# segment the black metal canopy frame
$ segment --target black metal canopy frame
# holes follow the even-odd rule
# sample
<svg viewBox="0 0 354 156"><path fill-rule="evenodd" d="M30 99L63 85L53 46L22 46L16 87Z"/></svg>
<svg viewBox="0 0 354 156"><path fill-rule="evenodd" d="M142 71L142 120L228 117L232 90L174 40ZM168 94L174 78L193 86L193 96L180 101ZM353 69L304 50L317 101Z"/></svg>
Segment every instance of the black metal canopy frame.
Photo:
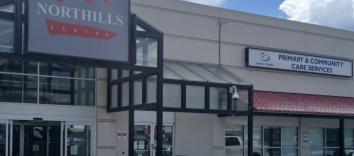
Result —
<svg viewBox="0 0 354 156"><path fill-rule="evenodd" d="M272 116L295 117L324 118L340 119L340 155L344 155L344 119L354 119L352 116L328 115L300 114L278 113L253 112L253 85L242 85L226 84L207 82L200 82L184 80L163 79L163 33L135 15L131 14L131 45L130 64L105 61L99 61L95 60L71 58L67 57L47 55L23 54L23 42L28 42L24 36L22 23L27 23L27 17L22 14L22 7L24 0L0 0L0 7L13 4L15 12L6 12L0 11L0 18L14 21L13 30L13 53L6 53L0 52L0 58L5 59L21 60L26 61L49 62L53 63L68 64L108 68L107 99L107 112L112 112L129 111L129 155L133 156L134 152L134 110L145 110L156 111L156 116L157 156L163 156L162 130L163 124L163 112L182 112L199 113L218 114L219 117L240 116L248 116L248 139L253 141L253 116ZM210 109L210 87L217 87L226 88L229 93L231 85L235 86L239 89L243 89L248 90L248 110L244 111L232 110L231 105L232 96L229 94L227 96L228 101L227 110L216 110ZM134 65L136 62L136 49L139 48L136 41L137 37L157 39L157 67L141 66ZM163 83L178 84L182 85L182 104L180 108L175 108L163 107ZM205 86L205 109L191 109L186 107L186 85ZM129 82L129 106L123 107L121 102L122 97L121 93L117 94L118 100L118 106L115 108L110 108L112 103L111 98L112 94L111 87L117 85L120 91L124 82ZM156 76L156 102L152 103L148 103L146 92L147 92L147 77ZM136 80L142 80L142 105L133 105L134 95L134 91L133 82ZM253 142L248 140L248 155L251 156L253 151ZM112 74L111 69L118 69L118 79L111 79ZM122 78L122 70L129 70L129 76ZM137 31L137 25L147 31ZM141 71L138 73L133 73L137 71Z"/></svg>

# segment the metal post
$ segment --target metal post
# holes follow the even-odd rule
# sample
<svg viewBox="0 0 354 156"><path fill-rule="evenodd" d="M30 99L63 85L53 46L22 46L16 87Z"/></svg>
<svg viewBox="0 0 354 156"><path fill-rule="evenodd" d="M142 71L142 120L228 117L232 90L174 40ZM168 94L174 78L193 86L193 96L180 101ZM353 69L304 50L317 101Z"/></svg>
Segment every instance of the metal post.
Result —
<svg viewBox="0 0 354 156"><path fill-rule="evenodd" d="M341 132L339 132L340 136L339 134L340 140L339 138L340 142L340 151L339 155L344 156L345 154L345 149L344 144L345 140L344 136L345 138L344 134L345 128L345 122L344 124L345 119L343 118L341 118L340 121L340 127L339 131Z"/></svg>
<svg viewBox="0 0 354 156"><path fill-rule="evenodd" d="M134 110L130 109L129 112L129 120L128 118L129 122L129 144L128 149L129 147L129 153L128 151L129 156L134 156Z"/></svg>
<svg viewBox="0 0 354 156"><path fill-rule="evenodd" d="M163 99L162 94L158 94L157 99L157 112L156 118L157 116L156 123L157 123L156 128L156 137L157 141L156 150L156 156L162 156L163 152L163 140L162 136L163 132L162 133L163 123L163 101L162 103ZM163 87L163 79L162 72L161 72L156 76L158 77L157 82L157 93L162 93Z"/></svg>
<svg viewBox="0 0 354 156"><path fill-rule="evenodd" d="M253 150L253 115L248 115L248 149L247 153L248 151L248 156L252 156Z"/></svg>

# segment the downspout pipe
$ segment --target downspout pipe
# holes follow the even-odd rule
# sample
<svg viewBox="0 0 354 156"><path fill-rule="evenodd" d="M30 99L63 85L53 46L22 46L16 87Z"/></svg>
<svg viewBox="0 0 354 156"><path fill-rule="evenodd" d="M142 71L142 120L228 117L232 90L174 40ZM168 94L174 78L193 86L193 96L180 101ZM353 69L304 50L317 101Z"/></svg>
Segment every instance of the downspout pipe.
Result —
<svg viewBox="0 0 354 156"><path fill-rule="evenodd" d="M221 61L221 28L222 24L227 24L228 22L229 21L219 19L218 23L219 21L219 65L222 66Z"/></svg>

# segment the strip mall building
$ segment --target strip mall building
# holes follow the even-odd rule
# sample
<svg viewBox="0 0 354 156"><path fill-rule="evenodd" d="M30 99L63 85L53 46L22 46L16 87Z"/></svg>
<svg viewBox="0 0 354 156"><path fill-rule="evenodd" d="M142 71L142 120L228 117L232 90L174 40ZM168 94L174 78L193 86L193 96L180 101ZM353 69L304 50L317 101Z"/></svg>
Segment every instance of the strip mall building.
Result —
<svg viewBox="0 0 354 156"><path fill-rule="evenodd" d="M28 32L22 28L22 22L29 19L22 14L22 0L0 0L0 156L248 156L354 156L354 90L353 67L354 32L321 26L297 22L174 0L131 0L131 30L129 40L134 39L130 46L134 65L77 61L52 56L34 57L22 53L23 40ZM99 0L92 3L103 3Z"/></svg>

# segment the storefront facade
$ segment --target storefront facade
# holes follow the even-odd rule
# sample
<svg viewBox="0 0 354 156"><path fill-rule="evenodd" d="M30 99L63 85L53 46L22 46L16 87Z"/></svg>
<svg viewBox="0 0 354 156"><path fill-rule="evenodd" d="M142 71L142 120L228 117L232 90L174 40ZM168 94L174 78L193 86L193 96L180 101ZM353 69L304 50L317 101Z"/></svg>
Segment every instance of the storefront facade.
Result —
<svg viewBox="0 0 354 156"><path fill-rule="evenodd" d="M4 0L0 6L0 156L70 156L78 155L103 156L218 156L352 156L354 152L354 95L353 64L354 32L251 14L174 0L131 0L130 34L130 64L63 58L55 55L35 57L22 53L22 46L26 40L26 29L21 29L22 21L26 23L27 17L21 13L22 0ZM261 68L251 64L251 56L249 49L259 49L267 53L259 57L267 61L272 57L270 53L278 52L298 57L314 57L325 60L333 60L332 69L311 67L311 71L307 68L294 65L289 68ZM339 66L347 66L337 72ZM291 59L298 63L301 59Z"/></svg>

